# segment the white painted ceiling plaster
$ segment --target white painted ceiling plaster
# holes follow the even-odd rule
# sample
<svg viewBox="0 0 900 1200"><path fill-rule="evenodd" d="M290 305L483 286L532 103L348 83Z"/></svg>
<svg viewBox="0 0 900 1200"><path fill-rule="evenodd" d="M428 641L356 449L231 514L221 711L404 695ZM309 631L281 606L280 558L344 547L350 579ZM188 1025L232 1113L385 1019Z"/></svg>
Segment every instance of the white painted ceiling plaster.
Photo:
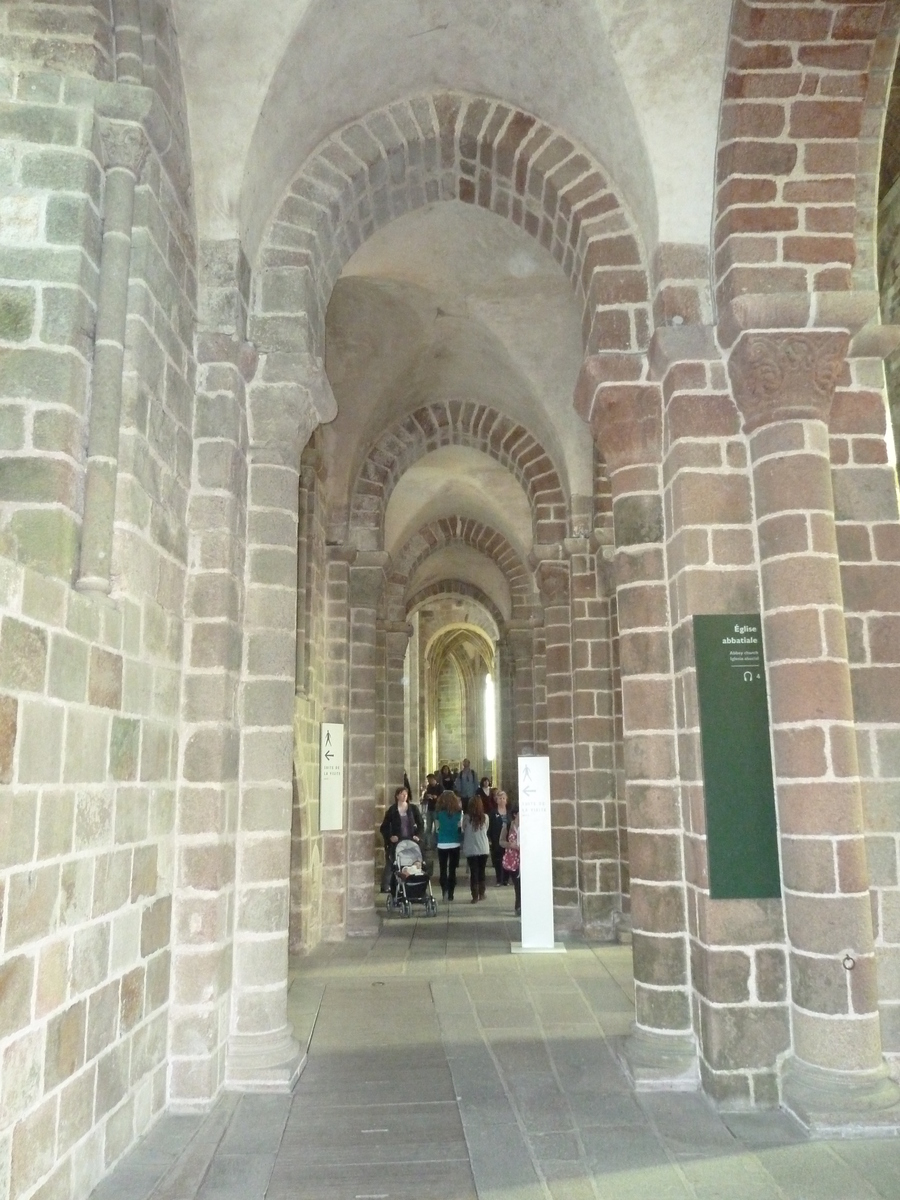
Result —
<svg viewBox="0 0 900 1200"><path fill-rule="evenodd" d="M590 431L572 407L572 395L582 358L579 308L570 285L551 256L518 229L493 214L455 202L434 205L402 217L373 236L349 262L334 291L326 322L326 365L338 404L338 418L322 432L331 462L330 475L335 521L342 520L352 484L368 451L381 435L414 409L438 400L472 400L494 407L530 430L557 465L564 490L579 495L591 495L593 452ZM522 544L512 516L510 540Z"/></svg>
<svg viewBox="0 0 900 1200"><path fill-rule="evenodd" d="M496 605L505 621L511 616L511 598L508 584L505 577L497 565L478 551L462 543L453 543L436 551L423 562L413 576L407 589L407 595L412 598L424 587L450 578L477 586Z"/></svg>
<svg viewBox="0 0 900 1200"><path fill-rule="evenodd" d="M418 529L438 518L449 515L477 520L503 534L524 559L533 545L531 511L527 496L513 474L485 455L467 447L448 446L426 456L413 465L399 481L391 496L385 515L385 549L393 556Z"/></svg>
<svg viewBox="0 0 900 1200"><path fill-rule="evenodd" d="M200 237L220 239L242 235L251 259L286 184L318 143L340 126L401 96L447 87L486 94L523 106L582 143L604 163L637 218L649 251L658 239L707 244L714 184L713 163L731 0L437 0L173 0L188 104Z"/></svg>
<svg viewBox="0 0 900 1200"><path fill-rule="evenodd" d="M732 0L603 0L599 8L613 54L624 76L650 160L658 200L659 242L687 242L708 246L710 241L717 136Z"/></svg>

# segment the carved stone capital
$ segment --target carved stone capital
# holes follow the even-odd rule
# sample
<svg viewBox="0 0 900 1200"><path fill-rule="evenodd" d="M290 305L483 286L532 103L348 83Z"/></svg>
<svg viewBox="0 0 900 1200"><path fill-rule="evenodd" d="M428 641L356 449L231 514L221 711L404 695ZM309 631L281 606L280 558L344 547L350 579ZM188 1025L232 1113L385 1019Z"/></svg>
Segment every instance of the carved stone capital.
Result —
<svg viewBox="0 0 900 1200"><path fill-rule="evenodd" d="M554 606L568 604L570 596L570 574L568 562L545 560L535 566L535 575L542 601L545 606Z"/></svg>
<svg viewBox="0 0 900 1200"><path fill-rule="evenodd" d="M743 418L744 429L747 433L766 425L786 420L815 419L828 422L835 387L845 362L850 340L850 333L839 331L794 330L790 331L745 332L738 339L729 357L729 372L735 400Z"/></svg>
<svg viewBox="0 0 900 1200"><path fill-rule="evenodd" d="M597 391L591 419L591 427L597 446L611 474L625 467L660 464L662 456L662 392L659 383L604 384Z"/></svg>
<svg viewBox="0 0 900 1200"><path fill-rule="evenodd" d="M125 123L104 118L100 118L97 126L104 169L121 168L130 171L135 177L139 178L148 153L149 147L143 128L139 125Z"/></svg>

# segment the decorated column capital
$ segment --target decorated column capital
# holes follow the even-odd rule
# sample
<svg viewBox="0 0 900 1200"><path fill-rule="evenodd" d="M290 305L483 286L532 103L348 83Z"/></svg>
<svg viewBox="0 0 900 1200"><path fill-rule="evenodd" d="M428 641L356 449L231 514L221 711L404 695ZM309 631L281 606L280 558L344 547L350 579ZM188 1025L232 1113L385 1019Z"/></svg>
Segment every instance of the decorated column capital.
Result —
<svg viewBox="0 0 900 1200"><path fill-rule="evenodd" d="M535 576L542 602L546 607L564 605L568 604L570 599L570 572L568 560L544 560L537 563L535 567Z"/></svg>
<svg viewBox="0 0 900 1200"><path fill-rule="evenodd" d="M97 125L103 169L123 169L129 171L135 178L139 178L149 150L149 145L143 128L139 125L112 120L108 118L99 118Z"/></svg>
<svg viewBox="0 0 900 1200"><path fill-rule="evenodd" d="M744 431L749 433L766 425L789 420L810 419L828 422L836 384L845 363L850 341L849 332L830 330L791 330L787 331L748 331L741 334L730 355L728 366L735 401L742 416Z"/></svg>

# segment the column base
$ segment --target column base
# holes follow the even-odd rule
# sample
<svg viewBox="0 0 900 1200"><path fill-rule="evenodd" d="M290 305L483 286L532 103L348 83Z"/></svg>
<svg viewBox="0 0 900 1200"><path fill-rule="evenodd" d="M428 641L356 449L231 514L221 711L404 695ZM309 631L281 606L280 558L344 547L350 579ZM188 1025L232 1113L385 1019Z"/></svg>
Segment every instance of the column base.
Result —
<svg viewBox="0 0 900 1200"><path fill-rule="evenodd" d="M697 1091L700 1087L699 1061L696 1040L692 1034L664 1034L651 1032L634 1025L631 1034L618 1046L617 1057L637 1092L664 1091Z"/></svg>
<svg viewBox="0 0 900 1200"><path fill-rule="evenodd" d="M233 1035L229 1037L225 1071L225 1089L229 1091L287 1093L291 1091L307 1061L307 1056L293 1036L291 1025L285 1025L281 1030L259 1034Z"/></svg>
<svg viewBox="0 0 900 1200"><path fill-rule="evenodd" d="M797 1118L814 1138L891 1135L900 1134L900 1087L889 1077L886 1066L867 1072L843 1072L816 1067L792 1057L785 1065L782 1081L782 1105Z"/></svg>

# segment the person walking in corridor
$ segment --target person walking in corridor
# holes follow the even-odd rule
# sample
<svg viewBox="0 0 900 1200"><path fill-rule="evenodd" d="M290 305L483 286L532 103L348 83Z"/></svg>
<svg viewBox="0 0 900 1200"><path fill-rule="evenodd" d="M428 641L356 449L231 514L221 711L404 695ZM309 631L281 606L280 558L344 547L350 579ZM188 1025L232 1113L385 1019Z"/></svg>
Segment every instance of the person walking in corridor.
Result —
<svg viewBox="0 0 900 1200"><path fill-rule="evenodd" d="M440 873L440 881L443 899L453 902L456 883L456 873L460 856L461 833L460 824L462 815L459 797L451 790L445 790L436 801L436 834Z"/></svg>
<svg viewBox="0 0 900 1200"><path fill-rule="evenodd" d="M504 827L500 839L500 844L503 849L502 867L507 877L513 880L515 892L515 915L521 915L520 855L519 812L515 805L511 810L508 822Z"/></svg>
<svg viewBox="0 0 900 1200"><path fill-rule="evenodd" d="M435 844L436 816L436 807L437 801L444 790L435 773L428 773L422 793L421 804L425 825L425 843L433 849Z"/></svg>
<svg viewBox="0 0 900 1200"><path fill-rule="evenodd" d="M471 766L470 760L465 758L459 771L454 780L453 789L460 798L464 814L467 810L469 805L478 790L479 780Z"/></svg>
<svg viewBox="0 0 900 1200"><path fill-rule="evenodd" d="M498 886L506 884L507 880L502 864L504 850L501 844L501 838L508 820L507 811L508 796L503 790L498 790L495 795L493 807L488 812L488 835L490 847L490 855Z"/></svg>
<svg viewBox="0 0 900 1200"><path fill-rule="evenodd" d="M470 802L468 810L463 816L462 827L463 838L462 847L469 865L472 904L485 898L485 870L489 852L488 823L480 797L475 795Z"/></svg>
<svg viewBox="0 0 900 1200"><path fill-rule="evenodd" d="M380 827L380 832L385 846L385 865L382 877L382 892L389 890L391 867L397 843L402 840L411 839L421 844L424 831L421 813L418 807L410 801L409 790L404 786L396 789L393 803L387 810Z"/></svg>

